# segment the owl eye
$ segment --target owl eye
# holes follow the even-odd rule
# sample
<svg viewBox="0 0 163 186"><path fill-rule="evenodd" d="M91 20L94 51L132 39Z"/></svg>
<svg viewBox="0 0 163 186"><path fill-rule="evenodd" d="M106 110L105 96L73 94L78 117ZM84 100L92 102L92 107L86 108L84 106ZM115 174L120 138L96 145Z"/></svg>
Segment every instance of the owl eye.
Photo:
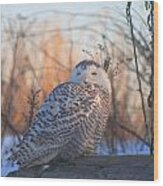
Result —
<svg viewBox="0 0 163 186"><path fill-rule="evenodd" d="M81 75L81 72L77 72L77 76Z"/></svg>
<svg viewBox="0 0 163 186"><path fill-rule="evenodd" d="M95 72L90 73L93 75L97 75L97 73Z"/></svg>

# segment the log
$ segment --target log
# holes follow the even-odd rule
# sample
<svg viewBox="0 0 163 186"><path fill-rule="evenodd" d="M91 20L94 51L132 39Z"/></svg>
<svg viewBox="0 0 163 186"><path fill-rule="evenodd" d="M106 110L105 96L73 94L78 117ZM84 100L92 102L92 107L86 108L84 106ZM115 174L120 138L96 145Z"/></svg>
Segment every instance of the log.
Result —
<svg viewBox="0 0 163 186"><path fill-rule="evenodd" d="M154 180L154 161L153 156L143 155L136 155L132 156L92 156L79 158L73 161L69 162L58 162L52 163L46 170L43 166L39 166L28 169L23 169L9 174L8 177L16 177L49 178L53 178L76 179L89 179L112 180Z"/></svg>

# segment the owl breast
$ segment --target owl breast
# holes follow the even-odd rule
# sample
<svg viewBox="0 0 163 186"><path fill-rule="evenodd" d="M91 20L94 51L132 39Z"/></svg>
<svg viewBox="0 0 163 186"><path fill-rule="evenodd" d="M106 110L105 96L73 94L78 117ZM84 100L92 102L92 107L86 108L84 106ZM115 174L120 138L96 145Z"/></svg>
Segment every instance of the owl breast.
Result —
<svg viewBox="0 0 163 186"><path fill-rule="evenodd" d="M111 97L108 93L96 86L93 89L91 85L90 90L87 98L83 103L82 101L83 107L80 104L80 112L81 114L75 122L77 127L76 127L71 139L67 145L63 148L61 154L60 152L59 156L60 159L65 161L70 160L85 154L86 153L87 155L91 155L96 153L96 149L100 142L107 124L108 118L110 114ZM90 99L93 98L92 100Z"/></svg>

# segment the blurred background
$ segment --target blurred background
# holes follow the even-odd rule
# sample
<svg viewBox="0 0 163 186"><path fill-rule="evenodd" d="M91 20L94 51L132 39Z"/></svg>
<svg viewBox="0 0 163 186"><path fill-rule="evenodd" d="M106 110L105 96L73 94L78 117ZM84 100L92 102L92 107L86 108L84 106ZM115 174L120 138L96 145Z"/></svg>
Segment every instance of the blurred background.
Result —
<svg viewBox="0 0 163 186"><path fill-rule="evenodd" d="M116 155L153 154L153 59L153 33L154 21L153 10L154 6L153 2L132 2L132 4L125 2L90 2L86 3L34 4L1 5L1 130L2 156L9 151L9 147L20 140L19 136L25 132L31 124L32 119L45 98L51 90L59 84L68 80L72 67L83 59L93 59L104 67L108 74L112 83L113 94L112 105L112 115L108 122L103 140L97 150L98 155Z"/></svg>

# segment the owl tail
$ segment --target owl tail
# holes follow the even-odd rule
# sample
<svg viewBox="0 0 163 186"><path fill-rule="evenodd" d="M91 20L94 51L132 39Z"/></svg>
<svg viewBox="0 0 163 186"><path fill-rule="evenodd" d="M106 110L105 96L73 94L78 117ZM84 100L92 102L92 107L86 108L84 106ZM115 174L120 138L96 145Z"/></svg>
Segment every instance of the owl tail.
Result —
<svg viewBox="0 0 163 186"><path fill-rule="evenodd" d="M17 137L15 136L5 136L3 140L3 142L1 150L1 176L4 177L8 175L10 173L18 170L19 169L19 165L18 165L14 162L8 159L11 155L12 153L11 149L14 148L15 145L19 142Z"/></svg>

